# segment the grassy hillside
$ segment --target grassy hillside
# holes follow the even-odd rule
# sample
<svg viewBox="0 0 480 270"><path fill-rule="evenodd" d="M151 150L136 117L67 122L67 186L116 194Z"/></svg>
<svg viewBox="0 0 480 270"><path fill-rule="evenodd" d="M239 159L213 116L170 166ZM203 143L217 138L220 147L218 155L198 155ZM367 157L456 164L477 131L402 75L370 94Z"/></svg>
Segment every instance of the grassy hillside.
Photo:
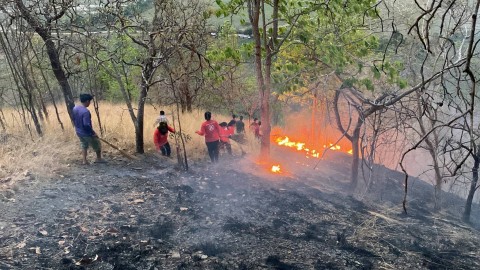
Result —
<svg viewBox="0 0 480 270"><path fill-rule="evenodd" d="M26 129L19 114L12 109L2 109L7 119L7 133L0 132L0 178L9 175L27 170L43 175L47 175L54 171L80 162L80 153L79 143L64 108L63 104L59 106L61 119L66 128L62 131L56 119L53 107L49 107L50 116L49 121L42 123L45 135L40 138ZM135 149L135 137L133 125L125 105L108 103L100 103L100 119L105 131L103 137L117 146L129 152L133 153ZM195 134L203 121L203 110L181 115L182 132L191 138L186 145L188 158L194 161L207 160L206 148L203 137ZM145 109L145 128L144 133L145 149L148 154L156 152L153 142L153 133L156 127L154 124L160 109L148 105ZM250 138L250 144L245 145L244 149L250 153L256 153L257 143L256 139ZM118 157L120 153L104 144L103 150L112 157ZM100 134L98 122L91 105L92 119L95 131ZM213 118L219 121L229 121L231 116L214 114ZM172 123L172 108L160 108L166 111L170 123ZM238 145L232 142L233 151L237 156L241 153ZM172 155L175 156L175 140L171 137L169 141L172 147ZM94 153L90 150L90 160L93 160ZM178 131L178 121L175 124Z"/></svg>

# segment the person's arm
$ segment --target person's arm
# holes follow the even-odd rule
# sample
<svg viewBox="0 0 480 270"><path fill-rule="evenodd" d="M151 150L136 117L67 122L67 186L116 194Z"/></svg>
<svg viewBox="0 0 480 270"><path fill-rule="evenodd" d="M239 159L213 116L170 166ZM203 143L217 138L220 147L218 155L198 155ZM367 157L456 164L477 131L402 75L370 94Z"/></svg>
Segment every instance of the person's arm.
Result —
<svg viewBox="0 0 480 270"><path fill-rule="evenodd" d="M203 123L199 131L196 131L195 133L202 136L205 134L205 126Z"/></svg>
<svg viewBox="0 0 480 270"><path fill-rule="evenodd" d="M91 136L96 136L96 135L93 129L91 119L91 115L89 111L88 111L83 114L82 119L84 131Z"/></svg>
<svg viewBox="0 0 480 270"><path fill-rule="evenodd" d="M170 126L168 126L168 130L173 133L175 133L176 132L174 128Z"/></svg>
<svg viewBox="0 0 480 270"><path fill-rule="evenodd" d="M219 137L221 136L221 130L220 132L221 127L219 126L218 122L214 121L216 122L214 124L218 133Z"/></svg>

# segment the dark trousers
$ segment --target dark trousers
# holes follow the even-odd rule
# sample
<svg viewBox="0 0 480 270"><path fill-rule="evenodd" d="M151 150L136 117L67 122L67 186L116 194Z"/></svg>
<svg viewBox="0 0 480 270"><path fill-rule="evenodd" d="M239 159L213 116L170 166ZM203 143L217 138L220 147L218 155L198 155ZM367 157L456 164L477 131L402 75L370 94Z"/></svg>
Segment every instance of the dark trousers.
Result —
<svg viewBox="0 0 480 270"><path fill-rule="evenodd" d="M212 162L218 162L219 152L219 141L216 141L212 142L206 142L207 147L209 156Z"/></svg>
<svg viewBox="0 0 480 270"><path fill-rule="evenodd" d="M230 155L232 155L232 151L231 144L226 142L221 141L220 144L222 149L224 149L224 147L229 154Z"/></svg>
<svg viewBox="0 0 480 270"><path fill-rule="evenodd" d="M166 144L160 147L161 152L163 156L170 156L171 152L171 148L168 142Z"/></svg>

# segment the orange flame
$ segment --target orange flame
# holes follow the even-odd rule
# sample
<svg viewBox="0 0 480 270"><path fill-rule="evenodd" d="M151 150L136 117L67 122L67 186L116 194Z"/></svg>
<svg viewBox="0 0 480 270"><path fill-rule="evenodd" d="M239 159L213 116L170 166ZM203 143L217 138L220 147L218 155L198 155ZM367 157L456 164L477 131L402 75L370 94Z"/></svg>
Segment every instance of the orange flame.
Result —
<svg viewBox="0 0 480 270"><path fill-rule="evenodd" d="M280 166L281 165L273 165L271 169L272 172L275 173L280 173L280 169L281 171Z"/></svg>
<svg viewBox="0 0 480 270"><path fill-rule="evenodd" d="M320 158L320 151L314 149L312 150L308 148L305 147L306 143L301 142L297 142L291 141L289 137L285 136L284 137L280 137L275 140L278 145L292 148L296 148L296 150L305 152L307 158L312 157L316 158ZM330 143L327 145L323 145L323 148L327 149L327 148L334 151L340 151L341 147L336 144ZM352 154L352 150L350 150L346 152L349 154Z"/></svg>

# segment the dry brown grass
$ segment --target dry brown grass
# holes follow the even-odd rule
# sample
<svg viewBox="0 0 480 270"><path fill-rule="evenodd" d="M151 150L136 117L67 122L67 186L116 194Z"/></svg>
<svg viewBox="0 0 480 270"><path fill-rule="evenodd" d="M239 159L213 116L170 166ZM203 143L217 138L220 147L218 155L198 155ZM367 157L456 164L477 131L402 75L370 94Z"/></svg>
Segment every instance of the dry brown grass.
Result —
<svg viewBox="0 0 480 270"><path fill-rule="evenodd" d="M78 140L68 118L65 108L61 107L60 115L65 127L63 132L55 118L53 106L49 110L50 116L48 122L43 123L44 137L39 137L34 134L31 136L23 124L17 112L12 109L3 109L7 122L7 130L3 138L4 142L0 144L0 178L9 175L29 171L37 175L50 175L54 172L80 162L80 152ZM120 104L100 103L100 118L105 131L104 138L110 142L129 152L134 153L135 149L135 140L134 127L125 105ZM199 161L208 159L203 136L195 134L203 121L203 111L184 114L180 116L183 133L189 135L191 139L186 144L188 159ZM153 142L154 124L160 110L148 105L145 110L145 128L144 132L145 148L146 153L152 153L156 151ZM248 133L249 143L243 146L244 150L249 153L256 153L259 146L258 142ZM89 106L95 131L99 134L99 127L93 107ZM229 116L213 114L213 118L220 122L230 120ZM161 108L166 112L170 124L172 124L172 108ZM232 146L235 154L241 154L240 149L236 143L232 142ZM169 139L172 149L173 155L175 155L175 140ZM116 151L103 144L103 150L114 153ZM93 159L94 153L90 149L88 158ZM178 131L178 122L175 122L176 127Z"/></svg>

